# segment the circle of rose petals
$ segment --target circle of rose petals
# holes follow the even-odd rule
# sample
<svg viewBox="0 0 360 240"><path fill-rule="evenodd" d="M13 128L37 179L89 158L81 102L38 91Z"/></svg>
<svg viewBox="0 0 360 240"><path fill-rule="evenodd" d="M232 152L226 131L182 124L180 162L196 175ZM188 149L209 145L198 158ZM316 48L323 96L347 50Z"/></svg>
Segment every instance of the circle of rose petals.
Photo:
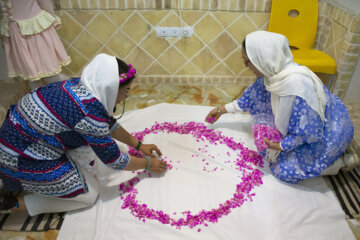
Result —
<svg viewBox="0 0 360 240"><path fill-rule="evenodd" d="M160 123L156 122L153 126L142 131L133 133L133 136L142 141L145 135L152 134L156 134L160 132L184 134L190 134L198 140L203 141L207 140L210 143L215 145L220 144L224 144L232 150L237 152L237 158L235 162L235 168L242 173L241 182L236 185L236 190L231 199L219 204L219 207L211 210L202 210L194 215L191 211L186 211L182 212L183 217L176 219L172 217L168 214L160 210L155 210L150 208L136 199L138 191L134 186L140 179L135 177L124 183L120 184L119 189L122 193L120 198L123 200L122 209L128 208L133 216L144 222L148 219L156 220L163 224L169 224L179 229L184 226L191 228L201 225L208 226L208 223L216 223L220 218L229 214L232 209L240 207L248 198L251 202L255 194L250 192L254 187L262 184L262 179L263 173L255 167L263 167L263 161L261 155L245 147L240 143L235 142L233 138L224 136L221 132L208 129L204 124L195 122L187 122L182 124L175 122L166 122ZM142 153L130 147L129 153L134 156L142 157ZM201 232L200 227L197 232Z"/></svg>

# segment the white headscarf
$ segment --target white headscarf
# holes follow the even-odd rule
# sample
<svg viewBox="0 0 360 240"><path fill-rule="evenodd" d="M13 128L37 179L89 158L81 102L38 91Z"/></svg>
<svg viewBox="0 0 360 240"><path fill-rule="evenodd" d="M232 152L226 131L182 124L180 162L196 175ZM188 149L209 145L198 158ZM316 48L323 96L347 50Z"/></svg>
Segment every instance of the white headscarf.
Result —
<svg viewBox="0 0 360 240"><path fill-rule="evenodd" d="M282 116L281 109L277 108L281 96L287 96L291 95L298 96L305 100L310 107L319 114L320 117L323 122L325 121L325 109L326 99L321 80L310 70L304 66L300 66L293 62L293 56L289 47L289 43L286 37L280 34L264 31L257 31L247 35L245 39L246 51L248 57L251 62L264 76L264 83L267 90L271 92L271 103L275 117ZM293 74L299 74L307 77L288 77Z"/></svg>
<svg viewBox="0 0 360 240"><path fill-rule="evenodd" d="M107 111L110 117L112 116L117 96L119 85L119 78L118 65L115 57L102 53L94 57L94 59L84 68L82 72L80 81L84 84L87 89L91 91L96 98L101 102Z"/></svg>

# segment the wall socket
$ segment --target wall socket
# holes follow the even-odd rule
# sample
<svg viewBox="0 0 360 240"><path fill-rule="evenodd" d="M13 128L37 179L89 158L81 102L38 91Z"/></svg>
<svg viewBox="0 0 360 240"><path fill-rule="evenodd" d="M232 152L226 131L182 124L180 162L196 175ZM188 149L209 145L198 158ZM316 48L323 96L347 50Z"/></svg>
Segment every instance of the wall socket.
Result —
<svg viewBox="0 0 360 240"><path fill-rule="evenodd" d="M191 37L191 36L193 33L193 27L155 27L157 37L180 37L178 38L187 37Z"/></svg>

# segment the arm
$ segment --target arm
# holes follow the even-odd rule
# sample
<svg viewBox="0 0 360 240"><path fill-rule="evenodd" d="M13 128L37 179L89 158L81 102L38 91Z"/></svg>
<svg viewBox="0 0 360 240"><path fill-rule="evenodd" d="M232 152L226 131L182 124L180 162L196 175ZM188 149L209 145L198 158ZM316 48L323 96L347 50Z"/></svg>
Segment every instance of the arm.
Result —
<svg viewBox="0 0 360 240"><path fill-rule="evenodd" d="M217 121L221 116L223 114L227 113L227 111L225 107L225 105L221 105L211 110L208 114L205 119L205 121L212 124L213 123Z"/></svg>
<svg viewBox="0 0 360 240"><path fill-rule="evenodd" d="M243 101L244 96L240 98L235 100L234 101L227 104L223 104L211 110L208 114L205 119L205 121L212 124L216 122L221 116L222 115L226 113L243 112L243 110L240 106L239 102L242 101Z"/></svg>
<svg viewBox="0 0 360 240"><path fill-rule="evenodd" d="M80 132L82 136L103 163L109 167L115 170L122 170L127 166L130 161L130 156L123 152L121 152L118 146L112 137L109 135L102 136L98 135L86 134L84 132Z"/></svg>
<svg viewBox="0 0 360 240"><path fill-rule="evenodd" d="M120 126L112 132L111 135L113 138L119 140L119 141L128 145L134 148L138 146L139 143L140 145L140 146L139 150L145 154L145 155L150 156L154 158L155 156L153 153L155 150L160 157L162 154L158 147L156 145L152 144L143 144L138 140L126 131L123 127Z"/></svg>
<svg viewBox="0 0 360 240"><path fill-rule="evenodd" d="M265 143L269 146L269 149L277 150L282 151L290 151L300 146L307 142L306 141L304 137L299 135L292 134L288 134L281 142L273 142L266 138L263 139Z"/></svg>
<svg viewBox="0 0 360 240"><path fill-rule="evenodd" d="M130 161L128 165L123 169L126 170L132 171L140 169L145 169L149 166L148 170L155 172L164 172L167 168L167 163L156 158L152 152L154 150L161 156L162 154L158 148L153 144L140 144L140 149L145 155L153 157L151 159L141 158L130 156ZM121 125L111 133L112 137L126 144L135 148L139 143L139 141L125 130Z"/></svg>
<svg viewBox="0 0 360 240"><path fill-rule="evenodd" d="M294 107L287 130L288 132L284 139L279 143L276 144L270 141L269 143L264 140L269 146L269 148L279 150L287 151L291 151L296 148L304 144L309 144L320 141L323 136L323 126L320 117L305 101L297 96L294 102Z"/></svg>
<svg viewBox="0 0 360 240"><path fill-rule="evenodd" d="M119 126L118 128L114 130L111 134L112 137L120 141L121 142L126 144L134 148L136 147L139 141L125 130L122 126Z"/></svg>
<svg viewBox="0 0 360 240"><path fill-rule="evenodd" d="M294 134L290 133L281 141L281 147L282 147L284 151L290 151L306 143L306 140L304 136Z"/></svg>
<svg viewBox="0 0 360 240"><path fill-rule="evenodd" d="M132 156L128 156L126 153L121 153L119 148L114 140L111 136L106 137L111 144L104 144L100 146L94 143L90 144L94 151L97 155L105 164L111 168L118 170L125 170L132 171L142 169L146 169L155 172L162 172L167 170L167 163L160 160L156 158L149 158L149 160L145 158L140 158ZM89 141L89 138L86 139Z"/></svg>
<svg viewBox="0 0 360 240"><path fill-rule="evenodd" d="M114 140L111 136L109 130L109 126L107 122L102 122L95 119L88 117L84 117L74 128L74 130L80 133L82 136L91 147L102 162L112 169L119 170L123 169L128 170L134 170L143 169L147 168L149 161L144 158L138 158L131 156L131 157L126 154L121 152L118 146ZM159 159L151 158L148 170L156 172L161 172L167 170L167 164ZM124 141L129 142L129 136L125 135Z"/></svg>
<svg viewBox="0 0 360 240"><path fill-rule="evenodd" d="M221 105L216 108L212 109L208 114L204 120L209 123L215 123L219 119L221 115L226 113L243 112L250 112L251 114L259 112L261 110L262 112L264 108L269 109L271 112L270 94L265 88L263 82L263 78L258 78L252 85L245 89L244 93L241 97L225 105ZM264 105L268 105L265 108Z"/></svg>
<svg viewBox="0 0 360 240"><path fill-rule="evenodd" d="M129 171L133 171L141 169L146 169L149 165L149 168L148 169L153 172L157 172L159 173L167 170L167 163L158 159L154 158L147 160L146 158L139 158L132 156L131 157L129 164L123 169Z"/></svg>

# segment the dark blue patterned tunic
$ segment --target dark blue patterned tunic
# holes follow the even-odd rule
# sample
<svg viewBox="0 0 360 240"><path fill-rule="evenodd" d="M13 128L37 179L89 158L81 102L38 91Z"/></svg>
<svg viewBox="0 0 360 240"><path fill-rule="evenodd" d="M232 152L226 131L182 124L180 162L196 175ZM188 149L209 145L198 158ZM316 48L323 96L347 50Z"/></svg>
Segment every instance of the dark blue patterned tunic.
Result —
<svg viewBox="0 0 360 240"><path fill-rule="evenodd" d="M79 79L70 79L66 81L53 83L38 89L24 96L17 104L12 106L0 130L0 175L6 189L16 191L25 191L54 197L71 198L88 191L86 181L74 163L66 157L66 151L85 145L89 145L103 162L108 166L114 169L122 169L127 165L129 158L127 154L121 153L116 143L110 135L109 126L110 118L106 110L100 102L81 84Z"/></svg>
<svg viewBox="0 0 360 240"><path fill-rule="evenodd" d="M354 128L348 112L344 104L324 86L326 98L325 117L325 123L324 126L319 115L308 105L304 99L296 96L289 125L287 129L288 133L281 142L281 146L285 150L280 152L277 163L270 163L271 169L276 177L285 182L293 183L320 175L323 171L331 165L342 155L349 145L353 137ZM263 77L259 77L255 83L246 89L242 97L237 100L238 105L242 111L246 111L253 115L258 114L268 114L273 115L271 104L271 94L265 87Z"/></svg>

